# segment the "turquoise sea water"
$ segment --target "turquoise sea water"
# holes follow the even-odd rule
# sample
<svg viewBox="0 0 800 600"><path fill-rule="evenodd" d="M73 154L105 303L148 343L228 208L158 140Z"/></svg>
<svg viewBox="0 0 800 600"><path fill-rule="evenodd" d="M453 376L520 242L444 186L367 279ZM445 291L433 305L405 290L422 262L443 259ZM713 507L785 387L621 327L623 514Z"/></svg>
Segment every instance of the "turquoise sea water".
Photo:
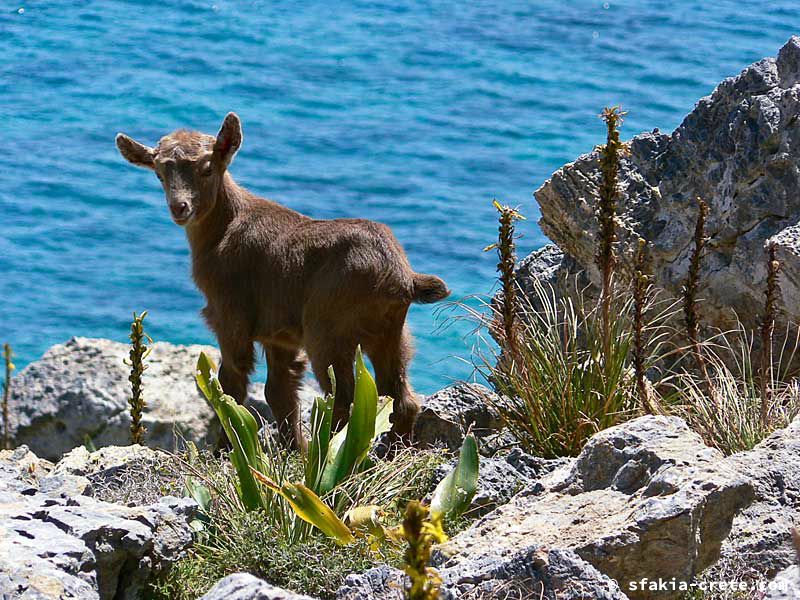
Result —
<svg viewBox="0 0 800 600"><path fill-rule="evenodd" d="M124 2L116 0L3 3L0 12L0 340L13 343L20 367L71 335L102 336L125 341L132 310L150 309L149 330L154 339L183 343L214 341L197 313L204 303L190 280L188 248L182 231L170 221L160 187L152 174L129 166L116 152L113 136L121 130L148 144L179 126L215 133L225 113L234 109L243 119L246 141L231 169L236 180L257 192L317 218L364 217L388 223L406 248L416 270L442 275L457 297L492 292L495 257L481 251L497 234L492 198L519 205L530 218L521 228L520 256L544 243L531 193L558 167L602 141L603 125L596 117L605 104L622 104L629 112L624 137L655 127L670 131L721 80L764 56L773 56L792 33L800 33L800 11L795 0L768 2L627 1L610 3L537 1L278 2ZM417 389L428 393L455 379L469 377L470 327L462 322L438 328L433 307L414 306L409 319L418 344L412 372Z"/></svg>

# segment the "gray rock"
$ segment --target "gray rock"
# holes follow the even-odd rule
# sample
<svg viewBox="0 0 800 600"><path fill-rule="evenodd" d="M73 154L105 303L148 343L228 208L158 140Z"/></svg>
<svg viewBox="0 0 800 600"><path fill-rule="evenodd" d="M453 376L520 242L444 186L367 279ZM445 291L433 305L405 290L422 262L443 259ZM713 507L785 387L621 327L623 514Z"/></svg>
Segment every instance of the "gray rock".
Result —
<svg viewBox="0 0 800 600"><path fill-rule="evenodd" d="M224 578L217 582L200 600L315 600L308 596L294 593L287 590L275 587L247 573L235 573Z"/></svg>
<svg viewBox="0 0 800 600"><path fill-rule="evenodd" d="M782 315L793 323L800 320L800 197L800 121L800 37L792 37L774 58L768 58L751 65L735 77L724 80L709 97L704 97L671 135L655 131L632 138L630 155L621 162L619 211L620 269L629 270L639 235L651 242L655 284L677 296L686 276L697 211L695 199L702 196L710 207L707 230L710 237L701 272L703 291L702 317L709 323L728 329L735 311L747 327L755 326L762 302L766 275L765 242L775 241L782 266L780 278ZM572 273L584 269L593 282L600 283L595 263L597 225L594 211L600 174L597 150L562 167L534 194L541 208L540 228L567 256L559 258L553 249L542 252L531 261L544 279L552 280L558 272Z"/></svg>
<svg viewBox="0 0 800 600"><path fill-rule="evenodd" d="M36 454L56 461L66 452L90 439L96 447L128 444L130 440L127 398L130 392L129 369L124 362L129 352L128 345L102 339L73 338L69 342L51 347L41 359L29 365L15 378L10 405L12 437L16 445L28 445ZM179 346L157 341L147 361L148 367L143 376L144 397L147 404L143 417L148 445L171 450L176 449L177 435L200 445L217 443L219 432L213 411L196 387L194 375L197 358L202 350L219 362L219 352L211 346ZM269 420L272 416L266 412L262 385L254 384L251 388L251 403ZM307 391L304 395L306 405L310 405L311 397Z"/></svg>
<svg viewBox="0 0 800 600"><path fill-rule="evenodd" d="M404 590L407 584L407 578L403 572L395 568L387 566L378 566L363 573L348 575L336 595L337 600L401 600L405 598Z"/></svg>
<svg viewBox="0 0 800 600"><path fill-rule="evenodd" d="M797 600L800 596L800 565L796 565L786 569L778 574L773 581L768 584L766 596L764 596L764 600Z"/></svg>
<svg viewBox="0 0 800 600"><path fill-rule="evenodd" d="M591 297L593 288L584 268L554 244L548 244L525 257L519 264L515 273L515 280L522 293L520 300L522 313L541 310L536 291L537 284L544 284L544 290L554 290L558 297L571 297L576 298L578 290L585 296ZM499 293L496 300L502 297Z"/></svg>
<svg viewBox="0 0 800 600"><path fill-rule="evenodd" d="M496 394L483 385L470 383L460 383L441 390L423 399L420 412L414 430L415 441L422 446L443 446L452 451L457 451L461 446L466 431L471 427L478 439L497 434L502 427L500 416L491 406L499 400Z"/></svg>
<svg viewBox="0 0 800 600"><path fill-rule="evenodd" d="M644 577L688 580L715 561L737 511L751 503L754 493L750 482L729 469L720 453L708 447L678 418L645 416L601 432L592 437L577 460L546 475L538 484L486 516L440 548L447 557L441 567L442 577L454 585L475 585L475 581L487 582L487 573L502 572L501 565L535 562L533 556L542 549L571 551L627 590L627 583ZM631 591L630 598L647 598L646 593ZM470 591L459 587L461 594Z"/></svg>
<svg viewBox="0 0 800 600"><path fill-rule="evenodd" d="M771 578L778 572L795 563L797 559L790 532L793 527L800 527L800 416L787 428L775 432L750 451L736 454L725 460L728 470L747 476L753 481L755 489L755 501L734 519L730 535L723 544L722 551L723 560L739 560L748 565L750 569Z"/></svg>
<svg viewBox="0 0 800 600"><path fill-rule="evenodd" d="M195 504L188 499L164 498L161 502L147 506L127 507L106 503L85 496L71 495L71 486L56 486L45 492L39 484L51 477L46 466L24 447L14 451L0 453L0 597L29 598L132 599L140 597L147 579L181 557L192 538L188 522L194 516ZM61 478L81 477L62 473Z"/></svg>
<svg viewBox="0 0 800 600"><path fill-rule="evenodd" d="M479 600L535 597L550 600L628 600L617 584L571 551L559 549L549 551L544 548L532 547L512 557L484 557L480 560L463 564L457 569L447 568L440 571L442 582L440 593L441 600ZM344 584L337 592L337 600L402 600L406 577L401 571L388 567L378 567L361 574L348 576Z"/></svg>

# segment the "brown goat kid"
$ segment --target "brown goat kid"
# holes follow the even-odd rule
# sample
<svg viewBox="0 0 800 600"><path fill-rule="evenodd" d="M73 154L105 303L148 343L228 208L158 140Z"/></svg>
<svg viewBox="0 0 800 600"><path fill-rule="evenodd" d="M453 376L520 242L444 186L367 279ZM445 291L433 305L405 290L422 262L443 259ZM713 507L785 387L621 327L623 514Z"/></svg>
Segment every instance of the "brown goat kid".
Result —
<svg viewBox="0 0 800 600"><path fill-rule="evenodd" d="M332 391L326 369L332 364L337 379L334 418L338 428L347 421L354 390L353 361L359 343L373 363L379 393L394 398L393 432L398 436L409 437L419 408L409 384L407 370L412 351L405 320L411 302L432 303L449 296L445 283L436 276L414 273L399 242L386 225L362 219L314 220L277 203L257 197L236 184L227 170L243 139L240 120L236 114L228 113L216 137L182 129L162 138L154 149L143 145L120 133L115 141L123 157L133 164L154 170L163 186L173 220L184 227L191 250L193 279L208 301L202 315L216 335L223 356L219 377L224 390L243 404L255 360L254 343L263 345L269 367L265 394L285 442L298 449L306 445L301 429L298 389L305 370L307 356L323 390Z"/></svg>

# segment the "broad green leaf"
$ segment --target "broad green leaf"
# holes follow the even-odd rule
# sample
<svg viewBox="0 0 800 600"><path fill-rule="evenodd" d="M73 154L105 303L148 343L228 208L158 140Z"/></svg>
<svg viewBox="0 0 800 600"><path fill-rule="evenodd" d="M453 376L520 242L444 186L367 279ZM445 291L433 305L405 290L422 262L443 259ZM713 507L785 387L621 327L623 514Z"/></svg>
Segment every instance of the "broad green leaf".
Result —
<svg viewBox="0 0 800 600"><path fill-rule="evenodd" d="M332 447L329 451L329 458L322 475L319 488L320 494L324 495L333 489L337 484L357 470L367 455L375 436L378 396L375 382L364 364L363 356L359 345L356 354L355 377L355 390L349 421L344 434L344 442L337 440L338 434L332 441ZM332 449L337 443L341 443L331 460Z"/></svg>
<svg viewBox="0 0 800 600"><path fill-rule="evenodd" d="M461 448L458 461L454 469L437 485L432 498L430 510L432 517L456 517L463 513L469 505L476 492L478 479L479 462L477 442L473 434L469 434L465 438Z"/></svg>
<svg viewBox="0 0 800 600"><path fill-rule="evenodd" d="M305 468L305 481L307 486L313 490L318 490L321 474L327 459L331 433L334 396L328 394L325 398L317 397L312 408L311 421L311 431Z"/></svg>
<svg viewBox="0 0 800 600"><path fill-rule="evenodd" d="M374 438L377 438L383 434L391 430L392 425L391 420L391 416L393 412L393 399L387 396L382 396L379 400L379 405L375 425L375 429Z"/></svg>
<svg viewBox="0 0 800 600"><path fill-rule="evenodd" d="M252 471L256 479L283 497L290 505L297 516L316 527L339 543L345 545L353 542L354 538L351 532L338 516L311 490L301 483L286 483L281 486L258 471L254 469Z"/></svg>
<svg viewBox="0 0 800 600"><path fill-rule="evenodd" d="M384 396L379 398L379 406L375 423L375 432L373 440L390 430L392 425L390 417L393 411L393 399L387 396ZM327 459L327 463L333 463L340 449L346 438L349 424L346 424L340 431L335 434L331 440L328 452Z"/></svg>
<svg viewBox="0 0 800 600"><path fill-rule="evenodd" d="M209 402L212 402L214 398L218 398L222 396L223 392L217 377L218 373L217 368L212 359L203 352L201 352L197 365L197 372L195 378L199 387Z"/></svg>
<svg viewBox="0 0 800 600"><path fill-rule="evenodd" d="M250 467L261 469L263 462L263 454L258 437L258 424L249 410L237 403L232 397L225 395L217 377L217 369L215 364L205 353L201 353L198 360L196 378L198 385L214 409L226 435L232 446L231 461L237 473L238 479L237 491L243 504L248 511L259 508L264 504L260 489L251 472Z"/></svg>

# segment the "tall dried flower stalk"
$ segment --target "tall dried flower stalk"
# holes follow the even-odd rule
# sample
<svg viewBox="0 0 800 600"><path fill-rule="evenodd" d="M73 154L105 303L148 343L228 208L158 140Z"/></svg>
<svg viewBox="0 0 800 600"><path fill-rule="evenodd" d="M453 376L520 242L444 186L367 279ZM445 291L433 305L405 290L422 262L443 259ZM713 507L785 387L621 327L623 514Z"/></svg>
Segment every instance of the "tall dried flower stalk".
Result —
<svg viewBox="0 0 800 600"><path fill-rule="evenodd" d="M650 264L648 243L643 238L639 238L635 262L635 268L633 286L633 296L634 304L633 327L634 340L633 357L637 391L643 411L647 414L653 414L654 410L646 375L646 358L647 352L645 334L645 325L647 301L652 279L650 272Z"/></svg>
<svg viewBox="0 0 800 600"><path fill-rule="evenodd" d="M407 506L402 526L402 534L408 545L404 557L404 571L409 576L410 584L406 590L406 600L437 600L439 596L439 591L441 580L436 570L430 567L431 549L433 543L445 541L446 537L438 524L431 522L429 509L417 501L410 501Z"/></svg>
<svg viewBox="0 0 800 600"><path fill-rule="evenodd" d="M144 331L143 322L147 314L147 310L138 315L134 312L131 326L129 360L125 362L130 366L129 380L131 384L131 395L128 401L131 420L130 431L132 444L145 445L144 437L146 430L142 423L142 414L146 406L142 391L142 376L147 367L144 363L152 348L146 344L152 344L152 340Z"/></svg>
<svg viewBox="0 0 800 600"><path fill-rule="evenodd" d="M684 317L687 337L692 351L702 370L704 365L699 342L699 326L700 322L698 306L698 293L702 258L706 243L705 227L708 214L708 207L704 200L698 197L697 200L698 212L693 239L693 245L688 272L683 291L683 301Z"/></svg>
<svg viewBox="0 0 800 600"><path fill-rule="evenodd" d="M767 281L765 293L765 303L760 327L761 349L760 374L761 386L761 422L764 427L768 427L769 414L772 398L773 359L773 339L779 290L778 281L778 275L780 268L780 264L776 257L776 247L774 243L770 243L767 248L768 259L767 264Z"/></svg>
<svg viewBox="0 0 800 600"><path fill-rule="evenodd" d="M498 241L486 247L483 251L497 250L499 261L497 265L502 289L501 322L497 332L503 339L511 361L517 361L519 356L516 321L518 312L517 287L514 276L516 266L514 221L525 220L524 216L516 210L506 205L502 205L494 199L493 204L499 213Z"/></svg>
<svg viewBox="0 0 800 600"><path fill-rule="evenodd" d="M618 107L606 107L601 115L607 126L607 140L605 145L600 148L600 156L601 180L597 210L597 216L599 224L597 253L594 259L601 275L601 313L603 336L603 347L606 357L610 353L611 339L611 310L613 277L617 261L616 250L617 237L616 232L616 217L619 188L618 181L621 156L626 153L627 147L620 139L618 128L622 125L625 113Z"/></svg>
<svg viewBox="0 0 800 600"><path fill-rule="evenodd" d="M9 412L9 405L11 390L11 381L12 373L16 366L12 363L13 353L10 344L6 343L4 347L5 375L2 412L3 416L3 449L10 449L10 435Z"/></svg>

